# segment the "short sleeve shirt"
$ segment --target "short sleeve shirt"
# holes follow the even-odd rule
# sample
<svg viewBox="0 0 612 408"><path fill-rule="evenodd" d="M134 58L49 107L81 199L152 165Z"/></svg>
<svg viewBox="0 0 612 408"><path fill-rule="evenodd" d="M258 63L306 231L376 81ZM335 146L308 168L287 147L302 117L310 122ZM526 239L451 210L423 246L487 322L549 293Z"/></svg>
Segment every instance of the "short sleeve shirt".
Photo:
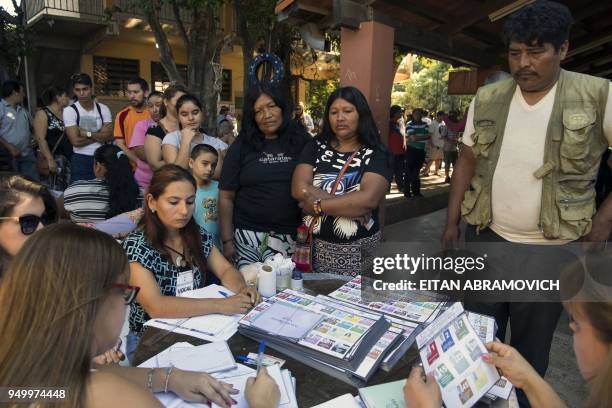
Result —
<svg viewBox="0 0 612 408"><path fill-rule="evenodd" d="M330 193L342 168L353 153L347 152L338 152L322 140L316 138L306 145L299 160L300 164L308 164L313 166L313 185L318 188ZM337 196L360 190L361 182L365 173L369 172L382 175L389 183L393 176L393 170L387 154L381 150L364 146L360 149L343 176L336 191ZM374 223L369 230L358 221L346 217L328 216L323 216L320 230L314 235L323 240L336 243L344 243L372 236L379 230L378 208L372 214ZM309 225L311 217L305 217L304 222Z"/></svg>
<svg viewBox="0 0 612 408"><path fill-rule="evenodd" d="M130 234L123 242L123 247L130 263L136 262L152 273L160 289L161 295L166 296L176 296L177 278L181 272L192 271L194 290L211 284L220 282L210 269L203 275L197 266L178 267L169 259L163 254L153 247L146 239L143 231L137 231ZM143 332L143 324L151 318L137 301L131 305L129 320L130 330L140 334ZM202 252L205 258L209 257L213 243L211 235L207 233L204 229L200 228L202 243Z"/></svg>
<svg viewBox="0 0 612 408"><path fill-rule="evenodd" d="M289 152L278 139L265 141L261 152L249 148L239 137L230 147L224 161L219 187L222 190L236 191L234 204L233 221L234 227L259 232L274 232L284 234L295 234L297 228L300 223L301 212L296 201L291 194L291 184L293 172L298 162L300 148L295 155ZM307 141L312 138L304 131L300 146L304 146Z"/></svg>
<svg viewBox="0 0 612 408"><path fill-rule="evenodd" d="M166 133L162 127L158 125L150 127L147 131L145 135L151 135L156 137L163 141L163 140L166 135Z"/></svg>
<svg viewBox="0 0 612 408"><path fill-rule="evenodd" d="M75 109L71 106L64 108L63 115L64 123L66 128L73 126L77 126L87 131L94 132L99 132L102 128L104 124L112 123L112 118L110 110L107 106L101 103L95 102L91 111L86 111L78 101L73 105L78 109L79 115L79 122L77 125L77 115ZM80 147L73 147L74 153L90 156L93 156L96 149L102 145L98 142L95 142L88 145ZM100 112L96 106L97 103L100 107Z"/></svg>
<svg viewBox="0 0 612 408"><path fill-rule="evenodd" d="M226 143L219 139L202 133L201 137L196 137L192 140L190 148L190 153L196 145L201 144L207 144L212 146L218 151L226 150L229 147ZM163 139L162 145L169 144L179 149L181 140L181 132L177 130L166 135Z"/></svg>

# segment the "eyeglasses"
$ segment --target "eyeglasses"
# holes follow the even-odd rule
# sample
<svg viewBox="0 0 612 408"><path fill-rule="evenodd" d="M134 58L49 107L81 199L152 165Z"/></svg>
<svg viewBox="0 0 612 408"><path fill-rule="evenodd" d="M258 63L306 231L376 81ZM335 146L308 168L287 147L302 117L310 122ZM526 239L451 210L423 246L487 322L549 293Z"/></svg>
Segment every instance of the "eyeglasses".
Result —
<svg viewBox="0 0 612 408"><path fill-rule="evenodd" d="M46 223L44 218L36 215L31 214L27 214L19 217L0 217L0 220L11 220L19 222L21 231L25 235L30 235L34 233L37 229L39 224L43 223L44 226Z"/></svg>
<svg viewBox="0 0 612 408"><path fill-rule="evenodd" d="M124 299L125 305L131 305L134 301L141 287L122 284L116 283L112 285L112 289L113 288L122 290L122 294Z"/></svg>

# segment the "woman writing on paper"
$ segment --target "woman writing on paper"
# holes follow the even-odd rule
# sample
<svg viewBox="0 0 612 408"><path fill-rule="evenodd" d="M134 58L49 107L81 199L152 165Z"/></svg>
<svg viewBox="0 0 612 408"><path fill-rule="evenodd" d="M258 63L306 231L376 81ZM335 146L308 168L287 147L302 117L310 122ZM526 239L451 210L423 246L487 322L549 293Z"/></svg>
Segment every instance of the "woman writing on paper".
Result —
<svg viewBox="0 0 612 408"><path fill-rule="evenodd" d="M292 189L293 197L298 200L306 216L303 222L312 229L314 239L312 259L312 271L354 276L360 274L363 266L371 262L377 244L381 238L378 209L388 190L393 171L391 155L382 144L369 107L362 93L354 87L342 87L333 92L327 100L322 133L308 143L303 151L293 176Z"/></svg>
<svg viewBox="0 0 612 408"><path fill-rule="evenodd" d="M247 288L241 275L212 244L212 237L203 229L198 226L193 218L196 189L196 182L188 171L176 165L165 165L153 175L145 201L145 213L138 230L124 240L123 245L129 259L131 273L130 284L141 287L136 303L132 305L129 318L130 330L127 339L127 356L131 359L143 330L143 323L152 318L182 318L217 313L229 315L244 313L260 300L256 289ZM219 282L237 295L221 299L195 299L176 297L182 292L202 287Z"/></svg>

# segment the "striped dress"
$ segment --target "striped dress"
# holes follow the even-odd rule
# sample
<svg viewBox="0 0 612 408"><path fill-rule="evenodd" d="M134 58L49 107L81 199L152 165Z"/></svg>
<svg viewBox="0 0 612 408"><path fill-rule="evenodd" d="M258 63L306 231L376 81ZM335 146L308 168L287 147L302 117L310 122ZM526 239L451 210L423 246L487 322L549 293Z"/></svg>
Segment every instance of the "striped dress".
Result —
<svg viewBox="0 0 612 408"><path fill-rule="evenodd" d="M104 180L96 179L91 180L80 180L73 183L64 191L64 208L69 213L71 221L78 223L91 223L106 220L109 209L110 192ZM142 205L142 188L139 195L139 205Z"/></svg>

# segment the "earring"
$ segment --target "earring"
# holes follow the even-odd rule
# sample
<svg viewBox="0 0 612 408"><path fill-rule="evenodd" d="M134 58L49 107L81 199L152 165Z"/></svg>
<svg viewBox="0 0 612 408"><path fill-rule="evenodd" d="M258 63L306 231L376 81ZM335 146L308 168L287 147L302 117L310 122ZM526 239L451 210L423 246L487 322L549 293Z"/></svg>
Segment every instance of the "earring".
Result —
<svg viewBox="0 0 612 408"><path fill-rule="evenodd" d="M153 208L151 208L151 212L154 213L157 211Z"/></svg>

